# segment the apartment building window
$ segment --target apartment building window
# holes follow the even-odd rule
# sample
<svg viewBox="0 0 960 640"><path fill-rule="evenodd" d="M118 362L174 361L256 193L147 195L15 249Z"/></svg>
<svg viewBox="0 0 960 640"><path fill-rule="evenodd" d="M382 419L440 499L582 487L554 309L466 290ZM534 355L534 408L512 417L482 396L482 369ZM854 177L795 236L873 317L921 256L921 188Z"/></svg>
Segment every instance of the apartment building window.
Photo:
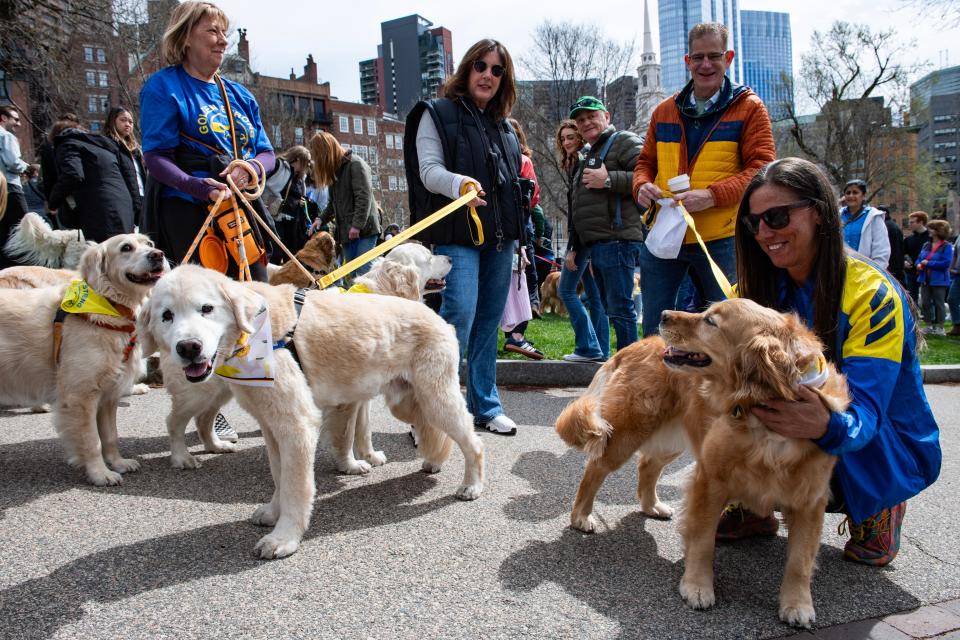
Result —
<svg viewBox="0 0 960 640"><path fill-rule="evenodd" d="M282 133L280 125L273 124L272 127L272 133L273 143L275 148L282 148Z"/></svg>
<svg viewBox="0 0 960 640"><path fill-rule="evenodd" d="M105 49L101 48L97 48L96 51L97 62L101 64L107 63L106 62Z"/></svg>
<svg viewBox="0 0 960 640"><path fill-rule="evenodd" d="M86 82L87 86L96 86L96 72L92 71L85 71Z"/></svg>
<svg viewBox="0 0 960 640"><path fill-rule="evenodd" d="M391 191L397 191L397 177L391 174L388 178L388 189Z"/></svg>
<svg viewBox="0 0 960 640"><path fill-rule="evenodd" d="M951 120L954 117L951 115L938 115L933 118L934 123L935 122L943 122Z"/></svg>
<svg viewBox="0 0 960 640"><path fill-rule="evenodd" d="M387 149L390 150L394 149L393 141L393 137L392 134L386 134L385 137L385 144Z"/></svg>
<svg viewBox="0 0 960 640"><path fill-rule="evenodd" d="M360 117L353 117L353 128L355 134L363 134L363 119Z"/></svg>
<svg viewBox="0 0 960 640"><path fill-rule="evenodd" d="M315 99L312 101L313 109L313 119L316 121L322 121L325 116L325 108L324 101Z"/></svg>
<svg viewBox="0 0 960 640"><path fill-rule="evenodd" d="M295 127L294 132L294 144L298 145L302 145L304 142L304 131L303 127Z"/></svg>
<svg viewBox="0 0 960 640"><path fill-rule="evenodd" d="M291 95L282 95L283 111L284 114L291 115L295 114L296 108L296 100L295 96Z"/></svg>
<svg viewBox="0 0 960 640"><path fill-rule="evenodd" d="M407 191L407 185L405 177L400 177L399 180L399 189L402 191Z"/></svg>
<svg viewBox="0 0 960 640"><path fill-rule="evenodd" d="M89 129L91 133L99 133L101 129L101 123L98 121L91 121Z"/></svg>
<svg viewBox="0 0 960 640"><path fill-rule="evenodd" d="M372 118L367 118L366 122L367 126L367 131L368 135L373 136L377 136L376 121Z"/></svg>
<svg viewBox="0 0 960 640"><path fill-rule="evenodd" d="M344 116L339 116L339 131L342 133L349 133L349 121L348 117Z"/></svg>
<svg viewBox="0 0 960 640"><path fill-rule="evenodd" d="M99 96L100 104L100 111L104 113L108 112L110 107L109 96Z"/></svg>
<svg viewBox="0 0 960 640"><path fill-rule="evenodd" d="M380 176L378 175L373 175L372 178L372 187L377 190L381 190L381 185Z"/></svg>
<svg viewBox="0 0 960 640"><path fill-rule="evenodd" d="M379 162L378 154L378 150L376 146L370 145L368 153L369 154L368 163L372 166L378 166Z"/></svg>
<svg viewBox="0 0 960 640"><path fill-rule="evenodd" d="M93 47L85 46L83 47L84 57L84 61L91 63L94 61L94 56Z"/></svg>
<svg viewBox="0 0 960 640"><path fill-rule="evenodd" d="M368 159L367 147L364 145L354 145L353 149L355 154L366 162Z"/></svg>
<svg viewBox="0 0 960 640"><path fill-rule="evenodd" d="M939 143L934 144L934 149L938 149L957 148L957 142L953 142L949 142Z"/></svg>
<svg viewBox="0 0 960 640"><path fill-rule="evenodd" d="M108 87L109 85L108 72L99 72L98 77L99 75L99 87Z"/></svg>
<svg viewBox="0 0 960 640"><path fill-rule="evenodd" d="M942 129L938 129L934 130L934 135L944 135L953 134L957 133L957 128L946 128Z"/></svg>
<svg viewBox="0 0 960 640"><path fill-rule="evenodd" d="M96 113L98 110L98 96L88 96L88 113Z"/></svg>
<svg viewBox="0 0 960 640"><path fill-rule="evenodd" d="M347 143L341 143L341 147L346 151L351 149L351 145Z"/></svg>

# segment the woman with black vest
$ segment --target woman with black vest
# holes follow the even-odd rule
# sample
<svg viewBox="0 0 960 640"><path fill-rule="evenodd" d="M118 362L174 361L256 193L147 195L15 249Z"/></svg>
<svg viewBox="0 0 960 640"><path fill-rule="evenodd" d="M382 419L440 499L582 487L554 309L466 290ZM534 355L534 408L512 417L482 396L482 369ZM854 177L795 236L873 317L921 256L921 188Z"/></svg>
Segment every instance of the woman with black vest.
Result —
<svg viewBox="0 0 960 640"><path fill-rule="evenodd" d="M404 154L409 188L412 224L475 188L479 195L468 205L476 207L479 221L464 207L422 232L418 239L433 245L434 253L452 258L452 269L447 276L440 315L456 329L461 355L467 354L467 404L477 426L501 435L515 435L517 425L504 414L496 386L497 328L504 309L512 265L512 257L522 233L520 181L521 153L516 134L506 120L516 99L513 64L507 49L496 40L485 39L473 45L465 54L453 76L446 82L442 98L418 103L408 116Z"/></svg>

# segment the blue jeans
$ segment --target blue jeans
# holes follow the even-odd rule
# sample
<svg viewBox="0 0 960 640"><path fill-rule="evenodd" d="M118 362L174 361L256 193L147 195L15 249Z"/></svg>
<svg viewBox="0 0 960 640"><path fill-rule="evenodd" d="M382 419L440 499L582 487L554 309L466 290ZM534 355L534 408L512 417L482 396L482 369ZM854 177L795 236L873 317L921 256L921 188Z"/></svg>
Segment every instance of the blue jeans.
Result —
<svg viewBox="0 0 960 640"><path fill-rule="evenodd" d="M377 234L372 236L361 237L355 240L349 241L342 246L343 254L344 264L365 253L375 246L378 238ZM352 277L362 275L370 269L371 263L369 262L353 272Z"/></svg>
<svg viewBox="0 0 960 640"><path fill-rule="evenodd" d="M676 309L677 295L685 275L689 272L703 305L724 299L724 294L713 274L708 261L698 243L683 244L677 259L662 259L655 256L644 246L640 253L640 262L643 281L642 295L643 313L643 336L657 335L662 311ZM709 253L732 284L736 279L735 239L731 237L706 242Z"/></svg>
<svg viewBox="0 0 960 640"><path fill-rule="evenodd" d="M960 276L954 275L953 280L950 286L947 297L947 302L950 312L951 321L955 326L960 326Z"/></svg>
<svg viewBox="0 0 960 640"><path fill-rule="evenodd" d="M570 320L575 336L575 354L590 358L609 357L609 321L604 309L596 282L589 268L590 249L585 248L577 252L575 260L577 271L569 271L564 264L558 284L558 296L567 308ZM577 285L582 280L589 314L576 291Z"/></svg>
<svg viewBox="0 0 960 640"><path fill-rule="evenodd" d="M621 350L638 340L638 321L636 308L633 301L634 277L635 269L639 264L639 255L642 242L622 240L598 242L591 245L591 261L602 299L608 316L612 322L617 340L617 349Z"/></svg>
<svg viewBox="0 0 960 640"><path fill-rule="evenodd" d="M461 362L466 351L467 365L466 398L468 410L473 414L475 423L480 424L488 422L503 412L496 385L496 362L499 323L503 314L509 287L515 241L507 241L499 252L493 242L479 249L460 245L436 245L433 252L452 258L452 268L446 277L446 286L440 311L440 316L454 327L458 339Z"/></svg>

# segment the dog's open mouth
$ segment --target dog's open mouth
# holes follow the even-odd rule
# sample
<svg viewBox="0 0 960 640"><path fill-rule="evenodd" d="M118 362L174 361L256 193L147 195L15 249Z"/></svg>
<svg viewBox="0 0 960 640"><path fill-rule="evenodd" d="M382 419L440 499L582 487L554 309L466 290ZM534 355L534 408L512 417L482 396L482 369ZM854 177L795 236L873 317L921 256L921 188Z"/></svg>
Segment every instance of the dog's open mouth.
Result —
<svg viewBox="0 0 960 640"><path fill-rule="evenodd" d="M205 359L203 361L190 364L183 368L185 376L189 382L202 382L209 376L213 369L212 361Z"/></svg>
<svg viewBox="0 0 960 640"><path fill-rule="evenodd" d="M445 279L429 279L425 285L424 294L438 293L444 290L446 284Z"/></svg>
<svg viewBox="0 0 960 640"><path fill-rule="evenodd" d="M129 272L125 274L127 279L132 282L138 284L154 284L164 275L165 269L159 266L156 270L141 274L133 273Z"/></svg>
<svg viewBox="0 0 960 640"><path fill-rule="evenodd" d="M664 352L663 359L666 364L674 366L681 366L704 367L712 363L711 358L704 353L683 351L669 345Z"/></svg>

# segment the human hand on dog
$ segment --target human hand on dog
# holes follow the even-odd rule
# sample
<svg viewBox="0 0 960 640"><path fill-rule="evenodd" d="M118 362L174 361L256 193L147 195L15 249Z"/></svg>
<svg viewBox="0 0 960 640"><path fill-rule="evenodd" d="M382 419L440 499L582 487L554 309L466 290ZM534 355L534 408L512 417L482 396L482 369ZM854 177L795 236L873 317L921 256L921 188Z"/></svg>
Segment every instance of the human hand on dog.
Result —
<svg viewBox="0 0 960 640"><path fill-rule="evenodd" d="M804 385L800 385L796 401L781 399L766 400L765 406L754 406L751 411L768 429L786 437L812 439L819 439L826 433L830 418L830 413L816 393Z"/></svg>

